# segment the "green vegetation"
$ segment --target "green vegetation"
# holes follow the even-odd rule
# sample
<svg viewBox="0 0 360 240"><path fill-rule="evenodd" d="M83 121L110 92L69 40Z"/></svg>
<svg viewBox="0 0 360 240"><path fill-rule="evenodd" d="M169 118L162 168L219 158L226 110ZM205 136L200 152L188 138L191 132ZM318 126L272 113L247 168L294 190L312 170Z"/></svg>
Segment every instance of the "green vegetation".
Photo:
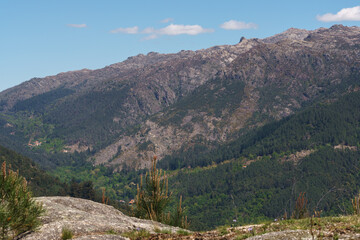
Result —
<svg viewBox="0 0 360 240"><path fill-rule="evenodd" d="M165 210L169 203L172 194L168 192L168 180L163 174L161 170L157 170L156 165L156 157L154 157L152 162L152 166L150 172L146 173L145 180L145 185L143 185L142 176L139 184L137 188L136 205L135 212L135 216L149 219L160 222L165 220Z"/></svg>
<svg viewBox="0 0 360 240"><path fill-rule="evenodd" d="M50 175L41 169L32 161L30 159L20 155L15 152L8 149L4 147L0 146L0 162L7 162L8 168L14 171L18 171L20 175L26 178L29 182L29 187L35 196L65 195L67 191L67 186L58 179Z"/></svg>
<svg viewBox="0 0 360 240"><path fill-rule="evenodd" d="M121 235L125 237L130 238L132 240L142 239L143 238L150 237L151 233L143 229L136 229L138 230L134 230L129 232L122 233Z"/></svg>
<svg viewBox="0 0 360 240"><path fill-rule="evenodd" d="M184 152L180 158L167 158L160 164L174 168L189 166L193 168L182 170L169 179L171 188L176 189L175 194L183 196L185 206L191 214L189 218L195 230L212 229L218 225L232 224L234 219L240 224L260 222L267 219L281 218L284 214L293 214L303 217L305 212L295 212L297 199L300 193L306 193L308 214L322 210L324 215L344 214L352 212L350 201L360 188L360 179L357 171L360 167L360 153L358 149L360 145L360 93L352 93L331 104L318 104L290 117L267 125L257 130L248 133L237 140L227 145L221 146L197 158L200 154L196 151ZM304 150L309 151L302 157L295 157L296 153ZM196 166L205 166L200 168Z"/></svg>
<svg viewBox="0 0 360 240"><path fill-rule="evenodd" d="M179 231L178 229L176 233L179 235L187 236L191 234L187 231L182 229L179 229Z"/></svg>
<svg viewBox="0 0 360 240"><path fill-rule="evenodd" d="M160 230L159 228L155 227L154 230L155 233L170 234L171 234L171 230L170 229L166 229Z"/></svg>
<svg viewBox="0 0 360 240"><path fill-rule="evenodd" d="M172 193L169 193L168 188L168 181L166 176L162 172L156 168L156 157L153 157L152 164L151 168L145 177L145 185L143 185L142 178L141 176L140 183L137 188L135 215L137 217L149 219L160 222L184 228L188 227L187 217L184 216L182 207L181 206L182 199L180 196L180 201L175 212L173 213L170 212L166 213L166 210L170 204Z"/></svg>
<svg viewBox="0 0 360 240"><path fill-rule="evenodd" d="M189 219L194 230L201 230L212 229L218 225L232 224L233 219L237 219L237 224L243 224L260 222L267 219L281 218L285 212L292 214L298 196L301 192L305 192L309 201L308 208L311 212L314 209L318 211L323 210L325 214L350 213L350 200L360 188L360 180L357 169L360 168L360 153L356 151L343 151L335 150L331 147L325 147L304 158L298 164L288 161L284 161L278 157L265 157L254 162L244 169L242 161L234 161L199 171L185 170L181 171L175 176L170 179L170 186L176 186L177 194L182 195L184 200L183 204L190 214Z"/></svg>
<svg viewBox="0 0 360 240"><path fill-rule="evenodd" d="M63 227L62 230L62 234L61 239L63 240L72 239L73 237L73 232L67 227Z"/></svg>
<svg viewBox="0 0 360 240"><path fill-rule="evenodd" d="M251 158L255 156L262 156L292 153L306 149L312 149L329 144L333 146L340 144L358 146L360 133L360 126L359 122L360 116L360 93L355 93L349 94L332 104L318 104L311 106L300 112L284 119L271 123L242 135L237 139L225 145L209 148L203 145L196 145L186 151L183 149L171 156L165 157L159 164L160 167L173 170L178 168L204 166L211 165L213 162L218 163L231 159L245 157Z"/></svg>
<svg viewBox="0 0 360 240"><path fill-rule="evenodd" d="M125 130L128 125L123 122L115 122L112 120L116 117L120 117L124 116L127 109L122 105L130 88L126 83L111 90L101 91L93 91L83 95L77 96L72 95L68 97L63 101L58 101L53 108L49 109L44 116L44 121L55 125L56 127L53 134L54 137L65 137L66 142L71 142L80 141L92 145L97 149L105 146L111 142L114 138L118 136L118 133Z"/></svg>
<svg viewBox="0 0 360 240"><path fill-rule="evenodd" d="M57 177L63 182L69 183L71 185L74 181L75 183L88 182L92 182L94 188L97 193L101 193L102 189L105 188L106 190L105 194L109 199L116 200L123 200L127 202L136 197L136 183L138 183L140 179L139 175L146 172L145 170L137 172L125 172L127 171L114 172L113 173L114 169L103 166L94 166L88 162L82 161L83 162L78 161L71 165L59 167L53 170L52 174Z"/></svg>
<svg viewBox="0 0 360 240"><path fill-rule="evenodd" d="M43 113L49 108L58 100L74 93L74 90L67 89L63 88L60 88L53 90L36 96L16 103L12 110L17 112L20 111L30 111L38 113Z"/></svg>
<svg viewBox="0 0 360 240"><path fill-rule="evenodd" d="M31 193L28 188L26 180L17 173L11 170L6 168L6 162L3 162L0 174L0 236L2 240L11 239L27 231L36 229L40 224L39 217L44 211L41 205L36 203L32 198Z"/></svg>
<svg viewBox="0 0 360 240"><path fill-rule="evenodd" d="M296 213L297 199L301 193L306 193L308 214L323 211L322 215L344 214L352 212L350 199L354 197L360 189L359 165L360 129L360 92L355 92L325 103L316 103L291 116L267 124L260 128L233 133L234 141L221 145L200 139L171 156L166 157L157 165L169 171L169 190L177 197L183 196L182 205L187 209L192 226L196 230L212 229L220 225L242 224L260 222L292 214L306 216L306 213ZM34 100L36 104L24 102L16 106L17 112L0 116L0 125L4 126L8 123L14 126L0 128L1 138L0 143L20 151L38 162L46 169L52 169L52 173L61 180L47 181L37 179L37 175L29 175L35 195L53 192L91 199L97 199L101 189L106 188L105 194L116 203L120 200L127 202L136 196L136 184L140 182L140 172L126 170L118 172L104 166L94 166L86 161L94 152L67 154L61 152L65 142L88 139L95 147L96 151L124 131L135 131L140 128L136 121L131 123L132 128L113 121L111 117L103 119L109 114L113 117L122 115L121 103L129 86L102 92L97 92L68 101L72 97L64 94L52 101L51 107L44 105L42 100ZM206 111L213 116L221 116L223 106L228 106L236 97L237 101L229 109L235 108L242 100L244 90L241 82L224 79L218 85L212 80L175 104L166 114L153 116L162 124L176 124L190 111ZM25 147L30 139L43 142L40 147ZM138 149L152 149L154 144L146 140L143 144L138 145ZM19 168L22 175L33 166ZM54 182L56 186L37 187L49 182ZM169 203L169 208L176 209L176 203ZM262 117L261 112L255 113L253 117ZM30 108L20 106L28 104L35 105ZM305 156L297 157L300 152L305 152ZM67 182L67 186L63 187L60 181ZM272 92L270 97L276 97L276 93Z"/></svg>
<svg viewBox="0 0 360 240"><path fill-rule="evenodd" d="M191 93L173 105L169 111L167 111L165 115L160 115L160 117L155 117L158 122L164 125L169 124L180 124L182 120L186 115L188 111L205 112L216 117L220 117L225 106L231 113L241 103L244 93L245 84L241 81L237 79L222 79L216 78L209 81L196 89Z"/></svg>

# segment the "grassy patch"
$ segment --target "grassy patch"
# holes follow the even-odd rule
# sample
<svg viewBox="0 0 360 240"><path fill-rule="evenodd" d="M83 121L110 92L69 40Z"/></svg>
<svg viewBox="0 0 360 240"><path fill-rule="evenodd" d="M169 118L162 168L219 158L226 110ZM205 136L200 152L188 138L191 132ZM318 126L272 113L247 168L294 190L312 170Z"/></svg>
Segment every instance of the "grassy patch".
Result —
<svg viewBox="0 0 360 240"><path fill-rule="evenodd" d="M64 240L71 239L73 238L73 234L71 230L69 228L65 227L63 228L62 229L62 234L61 239Z"/></svg>
<svg viewBox="0 0 360 240"><path fill-rule="evenodd" d="M228 226L223 226L219 227L216 229L219 234L221 235L225 235L229 233L228 228L230 227Z"/></svg>
<svg viewBox="0 0 360 240"><path fill-rule="evenodd" d="M139 229L141 230L135 230L128 232L122 233L121 235L125 237L130 238L132 240L138 239L139 238L143 238L150 237L151 233L143 229Z"/></svg>
<svg viewBox="0 0 360 240"><path fill-rule="evenodd" d="M113 229L108 229L110 230L106 231L106 234L113 235L117 235L118 233Z"/></svg>
<svg viewBox="0 0 360 240"><path fill-rule="evenodd" d="M176 233L179 235L186 236L190 235L190 233L188 231L180 229L180 231L179 229Z"/></svg>
<svg viewBox="0 0 360 240"><path fill-rule="evenodd" d="M156 233L167 234L171 234L172 233L170 229L164 229L162 230L156 227L155 229L154 227L154 232Z"/></svg>

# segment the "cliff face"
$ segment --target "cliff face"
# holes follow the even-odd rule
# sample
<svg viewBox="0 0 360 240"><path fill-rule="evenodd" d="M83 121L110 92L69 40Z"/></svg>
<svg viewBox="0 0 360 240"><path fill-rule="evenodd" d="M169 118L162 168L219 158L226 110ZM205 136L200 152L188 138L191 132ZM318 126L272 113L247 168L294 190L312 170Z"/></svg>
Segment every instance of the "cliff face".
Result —
<svg viewBox="0 0 360 240"><path fill-rule="evenodd" d="M89 200L80 199L68 197L40 197L35 200L41 202L46 211L42 219L42 225L40 229L21 238L25 240L52 240L61 239L62 229L67 227L73 234L75 239L86 239L123 240L128 239L120 235L127 232L144 230L154 234L154 229L162 230L166 230L174 233L180 229L148 220L143 220L127 216L110 206L103 204L93 202Z"/></svg>
<svg viewBox="0 0 360 240"><path fill-rule="evenodd" d="M221 46L195 51L182 51L176 54L164 54L152 53L132 57L123 62L111 65L99 70L86 70L64 73L40 79L34 79L0 93L0 108L3 114L15 114L21 111L31 112L30 117L38 116L46 124L51 125L52 133L42 134L52 138L59 137L64 140L68 148L80 151L88 148L96 150L95 163L103 163L122 166L123 164L137 168L146 167L151 156L156 155L160 158L182 148L186 148L196 143L216 144L230 140L248 129L259 126L271 120L283 118L297 111L307 104L321 100L330 100L346 92L355 90L359 81L360 59L360 28L336 25L328 29L321 28L313 31L290 29L280 34L264 39L243 39L239 44ZM43 136L37 131L26 135L34 138Z"/></svg>

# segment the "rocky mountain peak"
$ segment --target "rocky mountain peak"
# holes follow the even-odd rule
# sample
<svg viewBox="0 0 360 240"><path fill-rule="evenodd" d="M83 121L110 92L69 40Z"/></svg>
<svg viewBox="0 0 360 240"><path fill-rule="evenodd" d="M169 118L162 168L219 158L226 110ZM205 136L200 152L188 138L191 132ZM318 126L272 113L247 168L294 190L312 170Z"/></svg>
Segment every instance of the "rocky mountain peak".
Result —
<svg viewBox="0 0 360 240"><path fill-rule="evenodd" d="M308 36L308 35L312 32L304 29L291 28L283 32L267 38L261 40L265 43L275 43L285 39L294 40L302 40Z"/></svg>

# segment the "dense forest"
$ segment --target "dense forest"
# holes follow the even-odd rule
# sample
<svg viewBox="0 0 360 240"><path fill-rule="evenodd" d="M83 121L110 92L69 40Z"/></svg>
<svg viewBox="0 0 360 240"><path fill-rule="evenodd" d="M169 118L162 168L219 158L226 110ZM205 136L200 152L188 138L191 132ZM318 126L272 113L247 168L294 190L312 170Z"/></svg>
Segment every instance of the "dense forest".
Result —
<svg viewBox="0 0 360 240"><path fill-rule="evenodd" d="M360 155L358 149L360 145L360 94L356 92L347 95L332 103L317 104L287 118L266 125L241 137L228 145L220 146L214 150L209 150L199 145L174 157L167 157L161 161L161 165L167 169L174 170L182 167L182 170L176 170L171 179L172 188L180 195L184 196L184 205L187 209L194 229L201 230L213 228L218 225L233 224L234 218L238 224L249 223L269 219L281 218L286 213L288 218L293 211L295 202L300 193L304 192L309 202L308 207L309 213L322 210L324 215L328 215L349 213L350 199L358 193L360 186L359 163ZM306 154L301 157L294 156L304 150Z"/></svg>
<svg viewBox="0 0 360 240"><path fill-rule="evenodd" d="M247 157L264 156L279 153L291 153L307 149L311 149L328 144L333 146L341 144L357 146L359 142L360 130L360 126L359 122L360 116L360 94L356 92L345 96L333 103L319 103L309 107L300 112L278 121L273 122L251 131L243 135L234 141L227 144L218 146L214 149L209 148L205 145L195 144L190 149L186 150L182 149L175 154L164 157L159 166L165 169L174 170L178 168L191 167L202 167L216 163L220 163L226 160L242 157Z"/></svg>
<svg viewBox="0 0 360 240"><path fill-rule="evenodd" d="M283 161L281 157L275 156L262 158L252 163L245 168L243 162L239 160L204 169L199 168L181 171L171 179L172 188L176 190L177 194L182 195L184 199L184 205L187 210L193 229L200 230L211 229L219 225L232 224L234 219L240 224L251 223L264 220L280 218L285 214L289 217L294 209L295 201L301 192L305 192L309 201L308 208L310 214L315 210L323 210L323 215L342 214L349 213L350 200L357 193L360 186L359 163L360 152L348 150L335 150L331 147L324 147L295 164L290 161Z"/></svg>

